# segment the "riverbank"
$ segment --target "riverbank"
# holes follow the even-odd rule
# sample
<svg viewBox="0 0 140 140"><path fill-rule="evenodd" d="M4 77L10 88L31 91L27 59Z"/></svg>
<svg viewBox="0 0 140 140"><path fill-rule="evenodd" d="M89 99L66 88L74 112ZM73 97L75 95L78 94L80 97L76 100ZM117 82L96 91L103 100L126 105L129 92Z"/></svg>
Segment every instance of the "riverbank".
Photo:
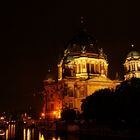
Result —
<svg viewBox="0 0 140 140"><path fill-rule="evenodd" d="M105 125L98 125L94 123L88 122L89 123L85 122L80 122L82 123L76 122L72 122L70 123L62 121L60 121L56 123L56 131L59 133L63 133L80 134L78 135L82 134L87 135L102 136L117 137L129 138L133 138L140 139L140 129L138 128L122 128L116 127L118 128L114 127Z"/></svg>

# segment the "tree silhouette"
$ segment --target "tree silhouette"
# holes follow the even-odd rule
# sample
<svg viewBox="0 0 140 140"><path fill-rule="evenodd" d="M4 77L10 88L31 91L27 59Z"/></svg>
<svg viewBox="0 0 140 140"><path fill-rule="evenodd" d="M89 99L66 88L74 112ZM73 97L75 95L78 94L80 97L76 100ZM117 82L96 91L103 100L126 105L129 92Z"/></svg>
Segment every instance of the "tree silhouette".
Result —
<svg viewBox="0 0 140 140"><path fill-rule="evenodd" d="M132 78L131 80L124 81L118 86L117 86L115 90L109 89L102 89L97 91L82 101L82 105L81 108L83 112L85 119L96 119L98 123L99 122L106 123L120 122L124 122L129 126L139 126L140 122L140 79L136 78Z"/></svg>
<svg viewBox="0 0 140 140"><path fill-rule="evenodd" d="M73 109L71 109L67 108L63 110L61 114L61 116L62 120L71 121L75 120L76 118L76 111Z"/></svg>

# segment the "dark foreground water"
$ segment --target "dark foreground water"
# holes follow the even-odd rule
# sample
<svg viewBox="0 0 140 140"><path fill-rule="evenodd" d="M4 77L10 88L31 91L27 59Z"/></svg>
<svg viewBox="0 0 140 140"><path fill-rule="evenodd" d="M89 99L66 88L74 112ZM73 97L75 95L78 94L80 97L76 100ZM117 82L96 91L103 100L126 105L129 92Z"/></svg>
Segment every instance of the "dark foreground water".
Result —
<svg viewBox="0 0 140 140"><path fill-rule="evenodd" d="M120 138L112 137L114 138L108 137L109 138L105 137L98 137L86 135L86 136L81 134L81 135L64 134L62 135L54 133L47 132L45 129L41 130L43 129L33 128L25 128L24 126L20 127L18 127L14 124L10 124L12 125L8 125L8 127L7 127L5 136L0 136L0 139L3 140L106 140L104 139L111 140L129 140L127 139L131 140L128 138Z"/></svg>

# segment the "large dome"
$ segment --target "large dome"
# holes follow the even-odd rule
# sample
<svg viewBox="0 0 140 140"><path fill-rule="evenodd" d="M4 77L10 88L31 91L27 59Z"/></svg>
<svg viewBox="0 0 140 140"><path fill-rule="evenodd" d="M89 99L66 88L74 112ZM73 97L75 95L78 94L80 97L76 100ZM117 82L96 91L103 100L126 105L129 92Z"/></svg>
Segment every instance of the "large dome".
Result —
<svg viewBox="0 0 140 140"><path fill-rule="evenodd" d="M91 35L85 30L80 30L82 31L78 32L78 34L71 39L73 40L70 40L67 46L68 51L71 53L73 52L74 53L86 51L85 52L93 53L94 51L94 53L98 52L97 48L95 48L96 41L94 37Z"/></svg>

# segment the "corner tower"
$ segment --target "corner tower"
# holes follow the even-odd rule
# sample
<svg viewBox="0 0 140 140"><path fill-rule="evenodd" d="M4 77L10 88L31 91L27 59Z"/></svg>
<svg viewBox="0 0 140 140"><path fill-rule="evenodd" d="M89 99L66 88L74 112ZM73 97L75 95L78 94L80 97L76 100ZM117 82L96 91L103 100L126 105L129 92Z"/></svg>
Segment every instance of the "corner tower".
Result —
<svg viewBox="0 0 140 140"><path fill-rule="evenodd" d="M125 71L125 75L124 76L125 80L128 80L132 78L133 77L140 78L140 53L134 50L130 51L132 52L129 52L126 58L124 65Z"/></svg>

